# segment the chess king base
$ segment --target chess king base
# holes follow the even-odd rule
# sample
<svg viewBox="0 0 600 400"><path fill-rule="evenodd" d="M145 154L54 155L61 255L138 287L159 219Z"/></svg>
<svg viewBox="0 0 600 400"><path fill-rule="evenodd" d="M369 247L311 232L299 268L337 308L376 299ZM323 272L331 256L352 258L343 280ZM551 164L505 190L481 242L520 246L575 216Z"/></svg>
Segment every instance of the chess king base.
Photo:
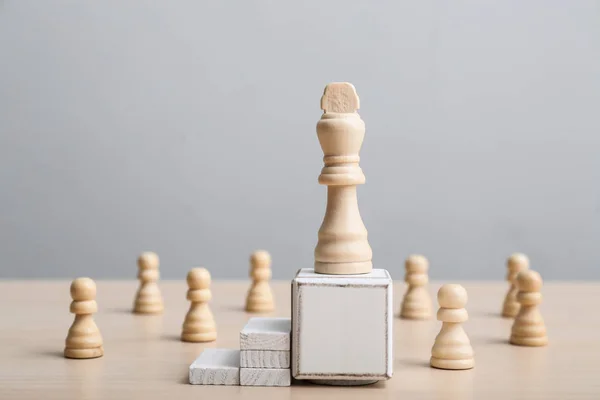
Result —
<svg viewBox="0 0 600 400"><path fill-rule="evenodd" d="M317 274L311 269L300 269L292 283L292 375L295 379L308 380L314 383L333 385L363 385L391 378L393 361L392 350L393 337L392 333L393 317L392 281L388 272L381 269L374 269L370 274L354 275L333 275Z"/></svg>

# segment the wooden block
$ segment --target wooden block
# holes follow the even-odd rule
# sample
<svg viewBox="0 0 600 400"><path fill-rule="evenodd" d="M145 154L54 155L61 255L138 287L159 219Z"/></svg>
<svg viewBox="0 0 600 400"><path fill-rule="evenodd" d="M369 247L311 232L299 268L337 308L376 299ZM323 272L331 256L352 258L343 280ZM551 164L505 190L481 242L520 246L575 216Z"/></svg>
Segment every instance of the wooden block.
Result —
<svg viewBox="0 0 600 400"><path fill-rule="evenodd" d="M240 368L240 382L241 386L291 386L291 378L290 369L281 369L259 368Z"/></svg>
<svg viewBox="0 0 600 400"><path fill-rule="evenodd" d="M393 372L392 341L393 312L392 299L392 280L387 270L373 269L370 274L356 275L332 275L316 274L313 269L301 269L292 282L293 291L292 302L293 329L292 340L292 376L297 379L332 381L374 381L389 379Z"/></svg>
<svg viewBox="0 0 600 400"><path fill-rule="evenodd" d="M290 368L290 351L251 350L240 350L240 368L266 368L281 369Z"/></svg>
<svg viewBox="0 0 600 400"><path fill-rule="evenodd" d="M204 350L201 354L189 367L189 383L197 385L240 385L240 354L239 350L233 349L221 349L211 348Z"/></svg>
<svg viewBox="0 0 600 400"><path fill-rule="evenodd" d="M259 317L250 319L240 333L240 350L280 350L289 351L291 343L291 318L274 318Z"/></svg>

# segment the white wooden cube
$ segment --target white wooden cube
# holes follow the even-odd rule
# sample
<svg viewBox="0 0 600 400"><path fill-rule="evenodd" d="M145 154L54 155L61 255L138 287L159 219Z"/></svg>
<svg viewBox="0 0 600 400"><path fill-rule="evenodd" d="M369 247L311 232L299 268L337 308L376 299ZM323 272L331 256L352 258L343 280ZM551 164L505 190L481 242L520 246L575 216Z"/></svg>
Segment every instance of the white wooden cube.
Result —
<svg viewBox="0 0 600 400"><path fill-rule="evenodd" d="M387 270L375 269L369 274L355 275L332 275L316 274L312 268L299 270L292 283L292 376L297 379L323 380L332 383L339 381L377 381L391 378L393 372L392 335L393 317L392 280Z"/></svg>

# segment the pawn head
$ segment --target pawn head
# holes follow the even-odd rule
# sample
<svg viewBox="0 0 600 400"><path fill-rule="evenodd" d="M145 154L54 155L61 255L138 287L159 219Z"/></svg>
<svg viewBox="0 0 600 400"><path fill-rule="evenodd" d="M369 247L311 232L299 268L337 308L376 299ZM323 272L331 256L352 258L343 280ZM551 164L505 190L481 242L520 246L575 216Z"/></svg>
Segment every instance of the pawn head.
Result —
<svg viewBox="0 0 600 400"><path fill-rule="evenodd" d="M467 292L461 285L455 284L445 284L439 289L437 297L440 307L445 308L455 309L464 308L467 302L468 298Z"/></svg>
<svg viewBox="0 0 600 400"><path fill-rule="evenodd" d="M535 271L531 270L526 270L518 273L516 280L519 291L532 292L540 292L542 285L542 279L539 273Z"/></svg>
<svg viewBox="0 0 600 400"><path fill-rule="evenodd" d="M525 254L521 253L514 253L508 258L507 263L507 267L512 271L516 272L524 270L529 268L530 263L529 259Z"/></svg>
<svg viewBox="0 0 600 400"><path fill-rule="evenodd" d="M195 267L197 268L193 268L188 272L186 280L189 288L194 290L201 289L209 289L211 282L211 276L209 271L205 268L199 267Z"/></svg>
<svg viewBox="0 0 600 400"><path fill-rule="evenodd" d="M158 269L159 263L159 258L157 254L153 252L144 252L138 257L138 261L137 259L139 269L145 270L148 269Z"/></svg>
<svg viewBox="0 0 600 400"><path fill-rule="evenodd" d="M429 262L423 255L413 254L408 257L405 262L405 268L407 272L412 272L427 273L429 266Z"/></svg>
<svg viewBox="0 0 600 400"><path fill-rule="evenodd" d="M70 288L70 292L71 296L74 301L88 301L96 299L96 284L92 279L85 277L82 278L78 278L72 281Z"/></svg>
<svg viewBox="0 0 600 400"><path fill-rule="evenodd" d="M271 258L270 253L264 250L257 250L251 254L250 261L252 267L267 267L271 265Z"/></svg>

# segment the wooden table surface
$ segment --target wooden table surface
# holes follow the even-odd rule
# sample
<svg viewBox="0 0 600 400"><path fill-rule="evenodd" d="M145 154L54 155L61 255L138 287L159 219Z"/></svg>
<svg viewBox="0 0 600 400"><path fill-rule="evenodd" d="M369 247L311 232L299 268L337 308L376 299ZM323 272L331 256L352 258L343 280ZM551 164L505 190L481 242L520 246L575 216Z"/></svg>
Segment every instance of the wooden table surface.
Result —
<svg viewBox="0 0 600 400"><path fill-rule="evenodd" d="M166 302L166 312L160 316L136 316L130 312L137 281L97 281L99 313L94 317L104 338L105 357L91 360L69 360L62 357L65 336L74 317L69 313L69 282L0 281L0 399L12 400L27 399L211 399L317 399L342 396L346 399L558 399L600 399L600 314L596 308L600 305L600 283L546 283L543 289L544 301L541 308L549 334L550 346L542 348L523 348L507 344L512 321L500 318L499 314L506 289L506 283L463 283L469 294L468 311L471 319L464 325L475 352L476 368L466 371L447 371L432 369L428 364L431 346L441 324L435 320L419 322L396 319L394 325L394 375L392 379L369 386L346 388L318 386L307 383L284 388L193 386L187 383L188 366L205 347L239 348L239 331L250 316L242 310L249 282L213 282L212 308L218 327L218 341L208 344L182 343L179 339L181 325L188 306L185 282L163 281L160 285ZM274 282L273 286L278 308L271 316L290 316L290 282ZM395 282L394 302L397 313L404 288L403 282ZM433 297L440 285L432 282L430 289Z"/></svg>

